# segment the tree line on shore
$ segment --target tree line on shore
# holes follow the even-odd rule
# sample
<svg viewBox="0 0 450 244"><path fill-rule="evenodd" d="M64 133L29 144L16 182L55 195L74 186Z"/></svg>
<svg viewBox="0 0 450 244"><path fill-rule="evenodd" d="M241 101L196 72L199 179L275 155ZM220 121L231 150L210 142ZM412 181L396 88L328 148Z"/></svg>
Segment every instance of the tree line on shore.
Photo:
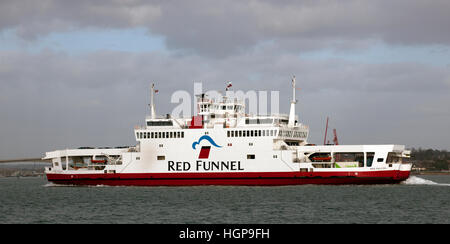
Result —
<svg viewBox="0 0 450 244"><path fill-rule="evenodd" d="M420 171L449 171L450 167L450 152L446 150L427 149L417 148L411 148L411 158L406 159L405 162L412 163L413 165L413 169L420 169ZM15 167L9 168L4 166L0 167L0 177L21 176L40 176L44 174L44 164L29 164L28 166L24 166L20 168Z"/></svg>
<svg viewBox="0 0 450 244"><path fill-rule="evenodd" d="M448 171L450 167L450 152L446 150L427 149L417 148L419 149L413 148L411 150L411 158L407 159L408 162L413 163L413 167L428 171Z"/></svg>

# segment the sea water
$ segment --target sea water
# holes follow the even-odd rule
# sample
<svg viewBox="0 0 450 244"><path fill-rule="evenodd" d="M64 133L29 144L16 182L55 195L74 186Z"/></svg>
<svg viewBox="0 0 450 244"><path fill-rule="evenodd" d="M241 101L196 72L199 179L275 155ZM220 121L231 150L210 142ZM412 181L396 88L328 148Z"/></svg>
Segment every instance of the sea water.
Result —
<svg viewBox="0 0 450 244"><path fill-rule="evenodd" d="M184 187L127 187L94 186L88 187L56 185L47 181L45 177L14 177L0 178L0 223L184 223L193 224L216 223L244 224L337 223L450 223L450 175L412 176L401 184L393 185L310 185L265 187L245 186L206 186Z"/></svg>

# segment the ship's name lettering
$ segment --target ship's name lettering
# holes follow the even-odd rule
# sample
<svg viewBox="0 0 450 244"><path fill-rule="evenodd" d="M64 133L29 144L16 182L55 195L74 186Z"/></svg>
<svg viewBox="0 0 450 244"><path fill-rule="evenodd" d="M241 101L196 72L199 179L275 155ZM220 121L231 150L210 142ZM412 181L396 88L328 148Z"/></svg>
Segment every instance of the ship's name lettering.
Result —
<svg viewBox="0 0 450 244"><path fill-rule="evenodd" d="M198 160L193 164L190 163L192 162L182 162L168 161L168 171L224 171L241 171L245 170L243 169L240 161L206 161Z"/></svg>

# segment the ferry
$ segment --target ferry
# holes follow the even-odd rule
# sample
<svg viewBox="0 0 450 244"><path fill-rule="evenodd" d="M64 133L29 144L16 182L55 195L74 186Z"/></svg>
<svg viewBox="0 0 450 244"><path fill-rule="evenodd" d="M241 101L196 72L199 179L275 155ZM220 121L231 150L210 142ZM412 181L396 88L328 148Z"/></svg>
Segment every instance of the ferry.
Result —
<svg viewBox="0 0 450 244"><path fill-rule="evenodd" d="M308 143L309 127L299 122L296 113L295 76L292 80L292 97L289 114L254 115L246 113L244 100L232 97L222 96L213 98L203 94L196 94L197 114L188 118L156 115L153 98L156 90L151 85L151 95L150 116L146 116L144 126L135 126L134 135L137 142L135 146L112 148L96 148L84 147L76 149L66 149L46 152L42 160L51 160L52 166L44 168L47 180L55 184L78 185L148 186L242 185L253 186L268 186L314 184L394 184L405 180L409 177L412 165L402 161L410 156L410 151L405 149L405 145L316 145Z"/></svg>

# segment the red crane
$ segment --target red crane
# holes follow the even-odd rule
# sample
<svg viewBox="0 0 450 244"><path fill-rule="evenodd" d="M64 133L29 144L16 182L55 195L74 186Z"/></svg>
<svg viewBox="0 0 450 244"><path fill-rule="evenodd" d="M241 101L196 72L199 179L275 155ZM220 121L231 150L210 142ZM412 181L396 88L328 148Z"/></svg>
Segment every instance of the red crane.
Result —
<svg viewBox="0 0 450 244"><path fill-rule="evenodd" d="M333 132L334 136L333 141L335 145L340 145L338 143L338 139L336 131L336 129L333 129Z"/></svg>
<svg viewBox="0 0 450 244"><path fill-rule="evenodd" d="M329 118L327 117L325 132L324 139L324 143L323 143L324 145L329 144L329 140L327 143L327 138L328 124ZM336 129L333 129L333 132L334 136L333 141L335 145L339 145L338 140Z"/></svg>

